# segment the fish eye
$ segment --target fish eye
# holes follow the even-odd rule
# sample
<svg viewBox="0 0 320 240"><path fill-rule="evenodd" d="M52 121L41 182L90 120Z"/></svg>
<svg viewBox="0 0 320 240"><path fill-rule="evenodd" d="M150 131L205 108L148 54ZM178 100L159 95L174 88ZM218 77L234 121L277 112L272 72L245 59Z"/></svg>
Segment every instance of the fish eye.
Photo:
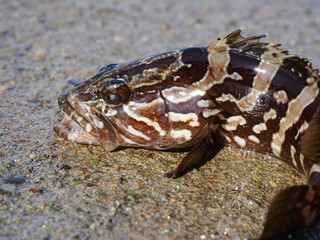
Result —
<svg viewBox="0 0 320 240"><path fill-rule="evenodd" d="M121 103L122 99L121 95L117 93L111 93L108 95L107 96L108 103L109 102L113 104L117 104Z"/></svg>
<svg viewBox="0 0 320 240"><path fill-rule="evenodd" d="M104 86L101 91L101 97L105 100L108 105L113 106L118 106L127 102L129 99L131 95L131 91L124 79L119 78L117 79L113 79L107 82Z"/></svg>

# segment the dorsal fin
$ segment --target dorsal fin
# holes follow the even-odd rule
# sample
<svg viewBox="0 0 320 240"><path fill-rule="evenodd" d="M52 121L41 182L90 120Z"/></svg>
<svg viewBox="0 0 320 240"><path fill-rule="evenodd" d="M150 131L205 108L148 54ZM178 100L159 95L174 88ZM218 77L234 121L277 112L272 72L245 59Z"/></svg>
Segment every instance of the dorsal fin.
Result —
<svg viewBox="0 0 320 240"><path fill-rule="evenodd" d="M234 31L222 39L218 38L210 43L207 48L209 52L212 51L235 51L245 53L276 65L296 76L298 78L306 85L314 80L318 82L320 81L320 78L318 69L313 69L311 64L306 58L302 58L296 55L290 54L289 55L288 51L280 48L281 44L270 43L266 43L260 42L260 39L265 37L267 35L263 34L249 37L242 37L240 29Z"/></svg>
<svg viewBox="0 0 320 240"><path fill-rule="evenodd" d="M266 35L264 34L248 37L246 38L241 35L241 31L240 29L231 33L224 38L226 40L226 44L228 44L231 50L235 50L241 52L245 52L252 55L259 57L260 57L263 52L263 47L269 44L265 43L261 43L259 39L266 37Z"/></svg>

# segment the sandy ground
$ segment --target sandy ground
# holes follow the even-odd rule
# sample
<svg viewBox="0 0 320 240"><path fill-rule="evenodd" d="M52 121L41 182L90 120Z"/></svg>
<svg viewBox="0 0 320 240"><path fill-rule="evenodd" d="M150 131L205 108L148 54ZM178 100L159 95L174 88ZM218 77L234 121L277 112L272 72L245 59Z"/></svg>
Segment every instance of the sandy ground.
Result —
<svg viewBox="0 0 320 240"><path fill-rule="evenodd" d="M94 75L102 66L116 62L126 62L157 53L192 46L204 46L218 36L222 37L235 29L243 27L245 36L268 33L267 41L281 43L293 52L310 59L316 67L320 66L320 0L299 1L285 0L251 1L247 0L227 1L214 0L156 1L133 0L129 1L91 1L77 0L55 1L14 1L0 0L0 239L214 239L248 239L257 238L261 232L268 205L278 190L291 185L306 183L306 177L297 173L294 169L271 157L233 148L225 148L211 161L197 171L191 172L176 180L169 180L162 177L164 173L173 168L186 153L161 152L139 149L127 149L109 153L98 147L72 144L56 138L52 129L53 122L58 118L57 96L71 86L68 82L84 80ZM320 226L318 222L309 233L309 239L318 239L310 237ZM300 232L291 236L302 236Z"/></svg>

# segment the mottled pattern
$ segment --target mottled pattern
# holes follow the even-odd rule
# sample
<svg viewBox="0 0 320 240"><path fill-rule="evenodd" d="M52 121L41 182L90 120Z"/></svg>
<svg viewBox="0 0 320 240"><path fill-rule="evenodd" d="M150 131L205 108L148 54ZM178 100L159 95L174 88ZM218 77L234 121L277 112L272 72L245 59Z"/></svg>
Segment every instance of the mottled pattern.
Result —
<svg viewBox="0 0 320 240"><path fill-rule="evenodd" d="M91 144L100 144L107 150L113 150L121 146L130 147L143 147L153 149L161 149L182 148L194 146L175 171L169 173L165 176L172 178L179 176L203 157L208 156L212 143L220 143L271 154L286 161L309 176L311 185L319 181L320 167L316 161L312 161L304 156L300 145L302 138L315 114L319 106L319 72L313 69L308 61L281 49L275 43L261 43L259 39L266 35L245 38L240 35L240 29L224 38L215 40L205 48L187 48L141 59L127 64L114 64L105 66L97 75L59 97L60 108L66 113L54 128L58 134L72 141ZM317 204L319 193L310 185L310 190L300 189L297 196L306 197L306 201L292 197L294 201L292 208L296 208L296 215L301 217L297 226L309 224L320 212ZM263 236L271 236L268 227ZM295 195L289 189L285 196Z"/></svg>

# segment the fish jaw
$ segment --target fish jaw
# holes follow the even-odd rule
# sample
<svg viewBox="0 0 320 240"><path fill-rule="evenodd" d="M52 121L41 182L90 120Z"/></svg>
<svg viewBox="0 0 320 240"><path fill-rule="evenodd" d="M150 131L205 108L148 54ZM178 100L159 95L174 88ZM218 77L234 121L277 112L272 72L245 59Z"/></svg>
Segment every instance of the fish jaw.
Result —
<svg viewBox="0 0 320 240"><path fill-rule="evenodd" d="M54 129L58 136L59 136L71 141L84 144L101 145L101 144L97 139L87 132L76 122L68 115L65 113L55 122Z"/></svg>
<svg viewBox="0 0 320 240"><path fill-rule="evenodd" d="M54 126L54 130L56 131L57 135L71 141L84 144L101 145L108 151L111 151L115 149L119 146L118 135L110 122L104 118L101 118L99 114L96 110L89 106L84 102L80 101L76 96L77 94L73 93L72 90L61 95L58 100L60 108L64 113L61 118L58 119Z"/></svg>

